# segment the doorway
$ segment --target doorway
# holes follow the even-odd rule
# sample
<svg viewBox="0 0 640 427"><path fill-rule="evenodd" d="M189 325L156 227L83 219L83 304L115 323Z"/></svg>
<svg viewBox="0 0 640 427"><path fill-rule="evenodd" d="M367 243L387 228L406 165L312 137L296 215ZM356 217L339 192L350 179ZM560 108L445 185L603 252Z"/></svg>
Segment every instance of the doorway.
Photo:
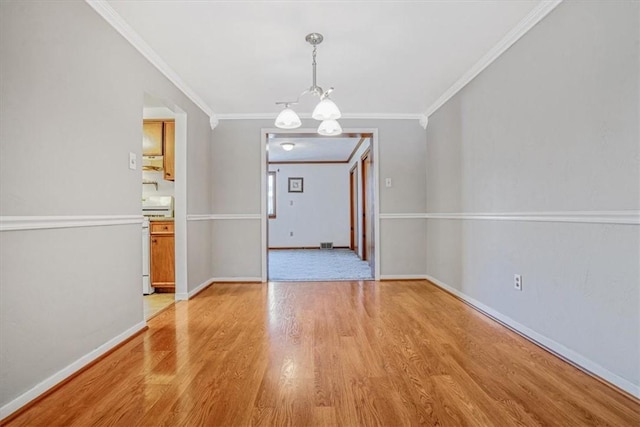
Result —
<svg viewBox="0 0 640 427"><path fill-rule="evenodd" d="M373 237L374 233L374 215L373 176L373 154L369 148L361 157L362 173L362 256L363 260L368 261L373 272L375 269L375 241Z"/></svg>
<svg viewBox="0 0 640 427"><path fill-rule="evenodd" d="M263 152L262 187L263 204L262 209L263 280L285 281L371 280L376 277L375 251L376 227L370 223L370 260L362 261L361 224L362 220L359 212L364 204L360 201L362 172L361 157L365 150L376 152L377 132L370 130L347 130L341 135L334 137L318 136L315 129L288 131L278 129L262 129ZM376 163L369 163L369 173L371 197L368 202L375 213L377 189L374 179ZM346 263L344 269L340 259L344 254L355 267L354 273L341 273L349 268ZM281 275L282 269L278 264L285 257L292 263L285 270L286 275ZM325 269L314 270L314 266L324 261L328 263ZM284 150L283 145L291 145L288 156L282 156ZM341 156L329 155L336 148L343 151ZM374 213L370 213L372 221L377 217Z"/></svg>
<svg viewBox="0 0 640 427"><path fill-rule="evenodd" d="M167 143L163 148L162 155L150 160L146 155L139 159L140 169L146 167L141 173L143 200L145 196L169 197L173 205L165 213L162 206L158 210L165 218L155 218L166 222L167 230L159 226L151 227L150 234L154 232L165 233L161 236L163 242L169 238L173 240L171 247L165 255L170 257L172 266L171 276L173 281L168 297L152 297L153 302L144 300L146 313L152 313L173 301L188 299L187 286L187 229L186 220L187 190L186 186L187 116L185 112L171 101L144 93L143 98L143 120L160 124L155 126L162 129L162 141ZM153 252L150 245L149 252L149 266L151 268ZM150 268L148 280L153 272ZM164 162L170 162L169 168ZM161 262L167 264L166 259Z"/></svg>

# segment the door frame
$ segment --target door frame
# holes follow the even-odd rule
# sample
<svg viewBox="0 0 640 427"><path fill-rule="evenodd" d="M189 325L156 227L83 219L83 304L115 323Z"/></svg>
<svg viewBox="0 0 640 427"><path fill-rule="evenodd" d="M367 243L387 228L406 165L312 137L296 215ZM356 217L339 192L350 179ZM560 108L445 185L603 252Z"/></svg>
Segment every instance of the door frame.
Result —
<svg viewBox="0 0 640 427"><path fill-rule="evenodd" d="M260 187L261 207L261 274L262 282L267 282L268 254L268 225L266 183L268 169L267 166L267 135L271 133L286 134L286 133L299 134L307 134L317 135L317 129L313 128L301 128L289 130L274 128L261 128L260 147L261 156L260 160L261 168L261 189ZM373 166L373 171L374 219L374 242L376 250L374 252L374 280L380 279L380 214L379 173L379 161L374 161ZM379 159L378 128L345 128L342 133L360 133L371 134L371 148L374 159Z"/></svg>
<svg viewBox="0 0 640 427"><path fill-rule="evenodd" d="M367 217L368 205L367 193L369 189L368 173L370 166L365 166L365 160L372 158L371 146L360 156L359 162L361 166L360 174L361 182L361 192L359 195L362 207L362 229L360 230L362 246L361 251L361 259L364 261L369 261L369 255L368 246L369 242L367 238L367 234L369 231L367 224L368 219L371 215L371 212ZM374 249L374 255L376 253ZM375 206L375 199L374 204ZM375 233L375 226L374 231ZM375 262L375 255L374 260Z"/></svg>
<svg viewBox="0 0 640 427"><path fill-rule="evenodd" d="M169 110L173 113L175 124L175 158L174 205L175 285L175 301L189 300L187 258L188 254L187 237L187 118L187 113L172 101L148 92L144 92L149 96L159 101ZM147 108L150 114L142 119L164 118L161 113L158 117L154 117L153 107L149 108L142 106Z"/></svg>
<svg viewBox="0 0 640 427"><path fill-rule="evenodd" d="M359 240L358 235L360 231L358 225L358 198L359 194L358 189L358 163L356 162L350 170L349 173L350 212L350 249L353 250L359 258Z"/></svg>

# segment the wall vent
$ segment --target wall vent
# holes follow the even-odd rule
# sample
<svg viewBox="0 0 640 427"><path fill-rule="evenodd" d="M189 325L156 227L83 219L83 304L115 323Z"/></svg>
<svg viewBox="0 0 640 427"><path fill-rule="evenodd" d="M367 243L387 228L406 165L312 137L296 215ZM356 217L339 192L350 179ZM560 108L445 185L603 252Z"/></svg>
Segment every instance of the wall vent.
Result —
<svg viewBox="0 0 640 427"><path fill-rule="evenodd" d="M320 249L333 249L333 242L321 242L320 245Z"/></svg>

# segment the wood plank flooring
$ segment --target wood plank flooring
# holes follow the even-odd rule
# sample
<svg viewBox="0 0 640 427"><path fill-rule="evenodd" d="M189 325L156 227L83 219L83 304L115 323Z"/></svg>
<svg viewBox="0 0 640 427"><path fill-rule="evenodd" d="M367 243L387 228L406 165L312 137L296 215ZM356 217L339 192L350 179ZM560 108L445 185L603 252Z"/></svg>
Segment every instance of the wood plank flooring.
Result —
<svg viewBox="0 0 640 427"><path fill-rule="evenodd" d="M480 426L580 426L587 425L640 426L640 405L597 381L484 316L426 281L240 284L214 284L190 301L177 303L149 321L149 329L11 421L8 426L243 426L247 425L336 426L379 425Z"/></svg>
<svg viewBox="0 0 640 427"><path fill-rule="evenodd" d="M154 293L152 294L143 296L143 308L144 318L148 320L154 317L161 312L166 309L170 306L175 303L175 293Z"/></svg>

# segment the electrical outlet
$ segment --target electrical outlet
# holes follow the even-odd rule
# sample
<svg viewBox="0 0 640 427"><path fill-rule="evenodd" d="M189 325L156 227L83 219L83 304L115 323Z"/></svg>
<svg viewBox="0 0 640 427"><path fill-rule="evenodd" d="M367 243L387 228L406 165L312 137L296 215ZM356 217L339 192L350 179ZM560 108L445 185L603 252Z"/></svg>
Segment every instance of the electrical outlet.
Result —
<svg viewBox="0 0 640 427"><path fill-rule="evenodd" d="M387 188L391 188L392 186L392 182L391 178L386 178L385 181L385 187Z"/></svg>
<svg viewBox="0 0 640 427"><path fill-rule="evenodd" d="M514 277L514 288L517 290L522 291L522 276L518 274L515 274Z"/></svg>

